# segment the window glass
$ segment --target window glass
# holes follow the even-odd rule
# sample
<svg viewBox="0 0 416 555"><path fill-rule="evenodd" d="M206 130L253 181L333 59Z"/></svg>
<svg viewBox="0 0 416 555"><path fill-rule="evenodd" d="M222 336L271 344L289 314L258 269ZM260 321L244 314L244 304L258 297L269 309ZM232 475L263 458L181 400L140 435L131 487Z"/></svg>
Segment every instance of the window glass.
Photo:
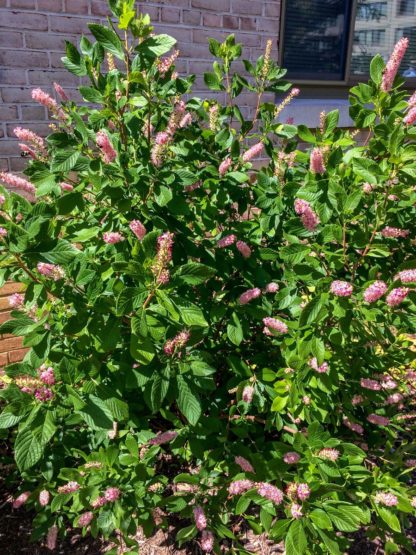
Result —
<svg viewBox="0 0 416 555"><path fill-rule="evenodd" d="M375 54L380 53L387 62L396 42L403 36L409 38L410 43L400 68L402 75L406 77L416 77L416 0L387 0L383 1L363 0L358 0L357 15L355 23L351 65L351 76L367 76L370 61Z"/></svg>
<svg viewBox="0 0 416 555"><path fill-rule="evenodd" d="M348 50L349 28L351 13L352 0L287 0L286 5L282 66L288 69L288 78L295 79L330 80L344 80Z"/></svg>

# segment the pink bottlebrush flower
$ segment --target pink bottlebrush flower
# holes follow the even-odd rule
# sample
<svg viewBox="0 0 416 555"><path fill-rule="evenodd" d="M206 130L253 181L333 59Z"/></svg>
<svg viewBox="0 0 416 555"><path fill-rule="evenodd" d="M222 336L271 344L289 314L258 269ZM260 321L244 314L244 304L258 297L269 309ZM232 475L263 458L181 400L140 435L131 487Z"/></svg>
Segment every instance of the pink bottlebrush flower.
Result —
<svg viewBox="0 0 416 555"><path fill-rule="evenodd" d="M69 101L69 98L60 84L54 82L54 88L56 92L60 97L62 101L67 102Z"/></svg>
<svg viewBox="0 0 416 555"><path fill-rule="evenodd" d="M380 377L381 383L381 384L383 388L388 390L391 389L395 389L398 385L396 381L391 378L392 377L388 375L384 375Z"/></svg>
<svg viewBox="0 0 416 555"><path fill-rule="evenodd" d="M411 506L414 508L416 508L416 497L412 497L411 502Z"/></svg>
<svg viewBox="0 0 416 555"><path fill-rule="evenodd" d="M207 527L207 520L205 514L201 506L195 506L193 510L193 514L195 522L195 524L198 530L202 531L203 530Z"/></svg>
<svg viewBox="0 0 416 555"><path fill-rule="evenodd" d="M244 153L242 157L243 162L247 163L248 162L252 160L254 158L258 157L263 150L265 145L261 142L259 142L251 147L251 148Z"/></svg>
<svg viewBox="0 0 416 555"><path fill-rule="evenodd" d="M338 280L336 280L331 283L330 291L335 295L341 297L347 297L351 296L353 291L353 286L349 283L344 281Z"/></svg>
<svg viewBox="0 0 416 555"><path fill-rule="evenodd" d="M106 132L102 130L96 134L96 142L101 151L101 155L104 162L108 164L112 163L117 157L117 153L112 144Z"/></svg>
<svg viewBox="0 0 416 555"><path fill-rule="evenodd" d="M78 524L81 527L85 527L89 525L93 519L94 518L94 514L90 511L88 511L84 513L79 517Z"/></svg>
<svg viewBox="0 0 416 555"><path fill-rule="evenodd" d="M382 492L378 492L375 497L375 502L379 504L382 504L389 507L397 506L398 504L398 498L394 495L390 493Z"/></svg>
<svg viewBox="0 0 416 555"><path fill-rule="evenodd" d="M364 193L369 194L373 191L373 186L369 183L364 183L362 187Z"/></svg>
<svg viewBox="0 0 416 555"><path fill-rule="evenodd" d="M44 384L49 385L54 385L55 383L55 378L54 371L52 367L45 368L44 364L40 369L40 379Z"/></svg>
<svg viewBox="0 0 416 555"><path fill-rule="evenodd" d="M58 487L57 491L61 494L67 494L75 492L79 490L81 486L78 482L74 481L71 481L66 484L62 486Z"/></svg>
<svg viewBox="0 0 416 555"><path fill-rule="evenodd" d="M164 351L167 356L171 356L185 347L190 337L190 333L187 331L183 331L178 334L172 339L167 341L164 347Z"/></svg>
<svg viewBox="0 0 416 555"><path fill-rule="evenodd" d="M13 308L20 308L24 306L24 295L19 293L15 293L8 298L9 306Z"/></svg>
<svg viewBox="0 0 416 555"><path fill-rule="evenodd" d="M214 543L214 536L212 532L208 530L203 530L201 536L201 543L200 541L202 551L203 551L207 553L211 553L213 549Z"/></svg>
<svg viewBox="0 0 416 555"><path fill-rule="evenodd" d="M58 528L55 524L49 528L47 536L46 544L48 549L52 551L55 550L57 544L58 534Z"/></svg>
<svg viewBox="0 0 416 555"><path fill-rule="evenodd" d="M0 172L0 180L2 181L11 187L27 192L31 195L35 195L36 189L34 185L28 181L13 174L6 172Z"/></svg>
<svg viewBox="0 0 416 555"><path fill-rule="evenodd" d="M257 491L259 495L273 502L278 505L283 502L283 492L276 487L268 483L264 482L257 484Z"/></svg>
<svg viewBox="0 0 416 555"><path fill-rule="evenodd" d="M91 461L84 464L85 468L102 468L102 463L97 461Z"/></svg>
<svg viewBox="0 0 416 555"><path fill-rule="evenodd" d="M327 373L329 370L329 366L327 362L324 362L320 365L318 365L317 357L313 357L309 362L309 366L314 370L319 373Z"/></svg>
<svg viewBox="0 0 416 555"><path fill-rule="evenodd" d="M326 166L325 168L323 153L321 149L317 147L312 150L310 160L310 171L314 174L324 174L326 171Z"/></svg>
<svg viewBox="0 0 416 555"><path fill-rule="evenodd" d="M396 281L398 278L403 283L408 283L415 282L416 284L416 269L407 269L409 270L405 270L398 272L398 273L395 277Z"/></svg>
<svg viewBox="0 0 416 555"><path fill-rule="evenodd" d="M272 283L267 284L265 288L265 293L276 293L279 289L279 285L276 283L270 282Z"/></svg>
<svg viewBox="0 0 416 555"><path fill-rule="evenodd" d="M5 202L6 199L4 195L0 194L0 206L2 206Z"/></svg>
<svg viewBox="0 0 416 555"><path fill-rule="evenodd" d="M192 122L192 116L190 113L186 113L180 121L179 124L179 128L183 129L190 125Z"/></svg>
<svg viewBox="0 0 416 555"><path fill-rule="evenodd" d="M231 483L228 488L228 491L230 495L238 495L243 493L253 488L255 485L252 481L247 479L242 479L244 480L238 480Z"/></svg>
<svg viewBox="0 0 416 555"><path fill-rule="evenodd" d="M91 502L91 506L95 509L99 508L103 506L107 503L107 499L103 496L100 496Z"/></svg>
<svg viewBox="0 0 416 555"><path fill-rule="evenodd" d="M399 393L395 393L387 397L386 402L388 404L397 404L403 401L403 395Z"/></svg>
<svg viewBox="0 0 416 555"><path fill-rule="evenodd" d="M6 237L8 234L7 230L5 228L1 227L0 228L0 237Z"/></svg>
<svg viewBox="0 0 416 555"><path fill-rule="evenodd" d="M138 220L132 220L129 225L129 226L131 230L136 236L139 240L142 240L146 234L147 233L146 229L142 223Z"/></svg>
<svg viewBox="0 0 416 555"><path fill-rule="evenodd" d="M65 182L61 182L60 185L61 191L65 191L69 192L73 190L74 189L73 185L70 184Z"/></svg>
<svg viewBox="0 0 416 555"><path fill-rule="evenodd" d="M39 502L42 507L43 505L43 507L48 505L50 500L50 495L49 491L45 490L42 490L39 494Z"/></svg>
<svg viewBox="0 0 416 555"><path fill-rule="evenodd" d="M409 99L408 102L409 109L410 108L416 107L416 90Z"/></svg>
<svg viewBox="0 0 416 555"><path fill-rule="evenodd" d="M22 143L19 143L19 148L21 149L23 156L29 156L33 159L35 159L37 158L37 154L35 150L27 145Z"/></svg>
<svg viewBox="0 0 416 555"><path fill-rule="evenodd" d="M239 298L239 303L243 305L244 305L257 298L262 295L261 294L261 290L258 288L254 288L248 290L242 294Z"/></svg>
<svg viewBox="0 0 416 555"><path fill-rule="evenodd" d="M236 235L232 234L225 236L218 240L217 245L218 248L225 248L230 246L234 244L237 238L236 239Z"/></svg>
<svg viewBox="0 0 416 555"><path fill-rule="evenodd" d="M387 226L381 230L381 235L386 238L404 238L408 236L410 232L409 230L402 230L404 229L388 226Z"/></svg>
<svg viewBox="0 0 416 555"><path fill-rule="evenodd" d="M308 406L310 405L311 401L310 397L305 395L305 396L302 397L302 400L305 405Z"/></svg>
<svg viewBox="0 0 416 555"><path fill-rule="evenodd" d="M38 401L43 402L47 402L53 399L53 393L49 388L43 387L44 388L40 388L36 389L35 393L35 397Z"/></svg>
<svg viewBox="0 0 416 555"><path fill-rule="evenodd" d="M288 332L288 326L283 322L274 318L270 317L267 317L263 319L263 321L264 325L268 328L278 332L284 334Z"/></svg>
<svg viewBox="0 0 416 555"><path fill-rule="evenodd" d="M363 296L365 301L369 303L375 302L381 298L386 292L388 288L386 283L383 281L376 281L370 285L364 292Z"/></svg>
<svg viewBox="0 0 416 555"><path fill-rule="evenodd" d="M232 164L232 159L229 157L228 157L220 164L219 169L219 175L222 177L227 173L230 168Z"/></svg>
<svg viewBox="0 0 416 555"><path fill-rule="evenodd" d="M170 139L170 137L168 133L166 132L160 132L156 135L155 142L158 145L165 145L169 143Z"/></svg>
<svg viewBox="0 0 416 555"><path fill-rule="evenodd" d="M346 417L344 417L343 420L343 424L351 430L360 435L362 435L364 431L364 429L360 424L352 422Z"/></svg>
<svg viewBox="0 0 416 555"><path fill-rule="evenodd" d="M17 138L30 144L38 151L43 154L47 153L45 142L43 138L38 135L34 132L25 128L17 127L13 130Z"/></svg>
<svg viewBox="0 0 416 555"><path fill-rule="evenodd" d="M286 488L286 494L290 499L294 499L297 495L297 490L298 484L294 482L292 482L288 484Z"/></svg>
<svg viewBox="0 0 416 555"><path fill-rule="evenodd" d="M288 452L283 455L283 461L287 464L297 464L301 458L299 454L295 452Z"/></svg>
<svg viewBox="0 0 416 555"><path fill-rule="evenodd" d="M298 503L293 503L290 507L290 511L293 518L295 519L299 519L303 516L302 509L301 505L297 504Z"/></svg>
<svg viewBox="0 0 416 555"><path fill-rule="evenodd" d="M149 446L150 445L161 445L173 441L178 435L179 434L175 431L168 431L159 434L153 438L148 441Z"/></svg>
<svg viewBox="0 0 416 555"><path fill-rule="evenodd" d="M390 91L404 55L408 47L409 41L406 37L402 37L397 43L394 48L393 52L384 70L381 86L381 90L385 92L389 92Z"/></svg>
<svg viewBox="0 0 416 555"><path fill-rule="evenodd" d="M64 270L58 265L47 263L43 263L41 262L37 264L37 269L39 273L56 281L62 279L65 275Z"/></svg>
<svg viewBox="0 0 416 555"><path fill-rule="evenodd" d="M152 271L155 276L158 283L164 284L168 282L170 277L169 271L166 268L172 258L172 254L174 234L169 232L166 232L157 238L157 252L155 260L152 266Z"/></svg>
<svg viewBox="0 0 416 555"><path fill-rule="evenodd" d="M300 199L296 199L294 205L296 213L301 216L302 223L306 229L310 231L314 231L320 222L319 218L313 210L308 202Z"/></svg>
<svg viewBox="0 0 416 555"><path fill-rule="evenodd" d="M412 107L414 108L411 108L403 120L404 124L409 125L413 125L416 121L416 107Z"/></svg>
<svg viewBox="0 0 416 555"><path fill-rule="evenodd" d="M12 507L15 509L17 509L24 505L25 505L31 494L31 492L27 491L22 493L13 501Z"/></svg>
<svg viewBox="0 0 416 555"><path fill-rule="evenodd" d="M251 255L252 253L251 249L248 244L243 241L239 240L241 241L237 241L236 246L238 250L244 258L248 259Z"/></svg>
<svg viewBox="0 0 416 555"><path fill-rule="evenodd" d="M186 106L185 102L181 100L175 104L174 109L170 117L166 131L170 139L172 139L179 125L185 114Z"/></svg>
<svg viewBox="0 0 416 555"><path fill-rule="evenodd" d="M410 290L410 289L406 287L402 287L400 288L396 288L392 290L389 294L386 299L386 302L389 306L394 307L400 304L404 301L408 294Z"/></svg>
<svg viewBox="0 0 416 555"><path fill-rule="evenodd" d="M381 385L378 381L371 379L365 378L361 378L360 383L361 387L367 389L375 391L379 391L382 389Z"/></svg>
<svg viewBox="0 0 416 555"><path fill-rule="evenodd" d="M297 486L297 494L298 498L302 501L304 501L309 498L311 491L307 483L299 483Z"/></svg>
<svg viewBox="0 0 416 555"><path fill-rule="evenodd" d="M38 102L52 112L54 116L64 121L66 117L64 112L61 107L59 107L57 103L50 95L39 88L37 88L32 90L32 98Z"/></svg>
<svg viewBox="0 0 416 555"><path fill-rule="evenodd" d="M124 236L120 233L118 232L107 232L103 234L103 239L105 243L110 244L116 244L125 240Z"/></svg>
<svg viewBox="0 0 416 555"><path fill-rule="evenodd" d="M318 456L320 458L334 462L339 458L340 453L337 449L331 448L324 448L319 451Z"/></svg>
<svg viewBox="0 0 416 555"><path fill-rule="evenodd" d="M407 459L409 460L405 461L405 465L407 468L411 468L416 467L416 459Z"/></svg>
<svg viewBox="0 0 416 555"><path fill-rule="evenodd" d="M105 499L109 502L114 502L120 498L121 492L119 488L113 487L109 487L111 488L107 488L104 494Z"/></svg>
<svg viewBox="0 0 416 555"><path fill-rule="evenodd" d="M373 424L383 426L388 426L390 422L389 418L384 417L376 414L370 414L367 418L368 421Z"/></svg>
<svg viewBox="0 0 416 555"><path fill-rule="evenodd" d="M179 55L179 50L175 50L171 56L159 59L157 62L157 68L162 77L165 77L166 73L170 70Z"/></svg>
<svg viewBox="0 0 416 555"><path fill-rule="evenodd" d="M243 390L242 396L242 400L247 403L251 403L253 398L254 391L254 387L249 385L246 385Z"/></svg>
<svg viewBox="0 0 416 555"><path fill-rule="evenodd" d="M389 195L388 196L388 200L393 201L398 201L399 199L399 197L397 195L391 194Z"/></svg>
<svg viewBox="0 0 416 555"><path fill-rule="evenodd" d="M255 472L254 468L248 460L241 456L236 456L235 459L235 463L240 466L243 471L245 472L249 472L254 474Z"/></svg>

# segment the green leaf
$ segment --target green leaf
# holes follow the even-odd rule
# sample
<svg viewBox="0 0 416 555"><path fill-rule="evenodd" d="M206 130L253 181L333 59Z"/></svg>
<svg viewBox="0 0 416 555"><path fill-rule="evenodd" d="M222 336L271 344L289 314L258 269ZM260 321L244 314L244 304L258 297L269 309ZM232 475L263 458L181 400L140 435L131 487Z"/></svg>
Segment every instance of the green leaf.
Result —
<svg viewBox="0 0 416 555"><path fill-rule="evenodd" d="M152 383L150 396L151 406L152 410L155 412L159 410L164 399L168 393L169 387L170 378L168 369L164 368L162 372L156 375Z"/></svg>
<svg viewBox="0 0 416 555"><path fill-rule="evenodd" d="M4 429L13 427L15 425L19 422L25 417L25 413L21 405L16 405L10 404L5 407L3 411L0 415L0 429Z"/></svg>
<svg viewBox="0 0 416 555"><path fill-rule="evenodd" d="M155 195L155 199L157 203L160 207L164 207L166 205L171 201L173 197L172 190L168 187L162 185L158 187L158 191Z"/></svg>
<svg viewBox="0 0 416 555"><path fill-rule="evenodd" d="M227 326L227 335L229 339L234 345L239 346L243 339L243 330L239 319L236 313L234 312L231 317L231 322Z"/></svg>
<svg viewBox="0 0 416 555"><path fill-rule="evenodd" d="M178 306L180 313L182 319L185 324L189 326L194 326L207 327L208 324L205 318L201 309L195 305L190 303L186 306Z"/></svg>
<svg viewBox="0 0 416 555"><path fill-rule="evenodd" d="M309 128L303 125L300 125L297 132L300 139L305 142L315 144L316 142L316 138L309 129Z"/></svg>
<svg viewBox="0 0 416 555"><path fill-rule="evenodd" d="M43 449L41 444L35 436L29 426L24 428L17 435L14 447L15 457L16 463L20 471L24 471L34 466L41 458L43 453Z"/></svg>
<svg viewBox="0 0 416 555"><path fill-rule="evenodd" d="M94 430L109 430L113 428L113 415L103 400L91 394L82 409L76 412L82 416L82 417L89 427Z"/></svg>
<svg viewBox="0 0 416 555"><path fill-rule="evenodd" d="M187 419L192 426L196 425L201 415L201 406L199 396L193 391L188 383L182 375L177 375L177 382L179 394L177 402L178 406L182 413Z"/></svg>
<svg viewBox="0 0 416 555"><path fill-rule="evenodd" d="M203 283L217 273L215 269L200 263L191 262L179 267L175 273L173 277L181 282L191 285L197 285Z"/></svg>
<svg viewBox="0 0 416 555"><path fill-rule="evenodd" d="M130 352L132 356L135 360L141 364L146 365L150 364L153 359L155 355L155 350L154 345L150 337L146 337L138 336L132 334L130 344Z"/></svg>
<svg viewBox="0 0 416 555"><path fill-rule="evenodd" d="M121 41L117 34L112 30L108 28L98 24L89 24L89 28L96 39L103 47L118 58L120 59L124 59L124 55L123 46Z"/></svg>
<svg viewBox="0 0 416 555"><path fill-rule="evenodd" d="M66 264L72 261L76 256L80 254L80 251L77 249L70 243L64 240L58 240L58 241L54 248L47 252L42 252L41 255L49 262L56 264Z"/></svg>
<svg viewBox="0 0 416 555"><path fill-rule="evenodd" d="M307 544L307 539L304 531L302 521L297 520L291 523L285 542L286 555L302 555L306 552Z"/></svg>
<svg viewBox="0 0 416 555"><path fill-rule="evenodd" d="M367 182L371 184L377 184L377 176L380 175L380 169L378 164L372 160L364 158L353 158L353 168L355 173L361 177Z"/></svg>
<svg viewBox="0 0 416 555"><path fill-rule="evenodd" d="M85 62L75 46L71 43L65 40L66 46L66 56L61 58L62 61L65 68L72 73L78 76L83 76L87 74Z"/></svg>
<svg viewBox="0 0 416 555"><path fill-rule="evenodd" d="M339 110L334 110L327 113L325 119L325 136L330 135L336 128L338 124L339 120Z"/></svg>
<svg viewBox="0 0 416 555"><path fill-rule="evenodd" d="M156 35L157 36L147 38L146 40L141 43L138 49L146 53L150 53L158 57L163 55L169 51L177 42L174 38L166 34Z"/></svg>
<svg viewBox="0 0 416 555"><path fill-rule="evenodd" d="M51 172L59 172L66 173L70 171L75 165L80 155L80 151L75 151L68 150L64 151L60 151L56 152L53 158L51 166Z"/></svg>
<svg viewBox="0 0 416 555"><path fill-rule="evenodd" d="M92 103L96 104L100 104L104 102L104 100L102 94L96 89L92 87L80 86L79 89L80 93L85 100Z"/></svg>
<svg viewBox="0 0 416 555"><path fill-rule="evenodd" d="M393 530L399 533L401 533L401 528L399 520L397 516L390 510L384 507L377 506L377 510L376 508L378 514L385 523Z"/></svg>
<svg viewBox="0 0 416 555"><path fill-rule="evenodd" d="M333 529L331 521L327 514L321 509L314 509L309 515L310 518L317 527L321 529L327 530L331 530Z"/></svg>
<svg viewBox="0 0 416 555"><path fill-rule="evenodd" d="M383 72L385 67L385 63L381 55L377 54L372 60L370 64L370 76L372 80L376 85L380 85L382 80Z"/></svg>
<svg viewBox="0 0 416 555"><path fill-rule="evenodd" d="M219 79L215 73L210 73L206 72L208 73L204 73L204 82L210 90L219 91L223 89L223 87Z"/></svg>
<svg viewBox="0 0 416 555"><path fill-rule="evenodd" d="M348 532L354 532L360 528L360 523L348 510L348 508L343 508L338 506L337 508L333 507L330 505L326 505L325 509L331 520L337 529L341 531Z"/></svg>

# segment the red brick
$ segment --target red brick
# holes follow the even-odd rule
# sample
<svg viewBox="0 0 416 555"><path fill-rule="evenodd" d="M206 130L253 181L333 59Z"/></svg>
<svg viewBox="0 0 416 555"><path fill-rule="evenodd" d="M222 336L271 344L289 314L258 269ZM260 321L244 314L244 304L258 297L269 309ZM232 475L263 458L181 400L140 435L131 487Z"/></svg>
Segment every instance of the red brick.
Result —
<svg viewBox="0 0 416 555"><path fill-rule="evenodd" d="M27 161L25 158L19 157L15 157L10 158L10 170L13 172L20 172L24 170L27 166Z"/></svg>
<svg viewBox="0 0 416 555"><path fill-rule="evenodd" d="M62 86L68 84L74 84L74 76L70 73L66 71L49 71L33 70L29 70L28 75L29 82L34 85L46 85L50 86L54 81L59 82Z"/></svg>
<svg viewBox="0 0 416 555"><path fill-rule="evenodd" d="M22 120L25 121L40 120L44 120L46 117L46 112L44 107L36 105L34 106L22 106L21 109Z"/></svg>
<svg viewBox="0 0 416 555"><path fill-rule="evenodd" d="M257 47L261 45L261 38L260 34L236 33L236 41L243 44L243 46L250 47Z"/></svg>
<svg viewBox="0 0 416 555"><path fill-rule="evenodd" d="M0 311L10 310L9 297L0 297Z"/></svg>
<svg viewBox="0 0 416 555"><path fill-rule="evenodd" d="M0 352L2 353L9 352L16 349L20 349L22 346L22 338L18 337L14 337L16 338L11 338L0 341Z"/></svg>
<svg viewBox="0 0 416 555"><path fill-rule="evenodd" d="M187 25L200 25L201 19L201 12L196 10L184 10L182 15L183 19L183 23Z"/></svg>
<svg viewBox="0 0 416 555"><path fill-rule="evenodd" d="M7 0L0 0L0 8L4 8L7 7Z"/></svg>
<svg viewBox="0 0 416 555"><path fill-rule="evenodd" d="M21 292L24 290L24 285L20 283L10 281L10 282L5 283L0 289L0 297L1 297Z"/></svg>
<svg viewBox="0 0 416 555"><path fill-rule="evenodd" d="M3 46L11 48L23 48L23 34L21 33L9 31L2 31L0 34L0 46Z"/></svg>
<svg viewBox="0 0 416 555"><path fill-rule="evenodd" d="M179 23L180 19L180 15L181 13L179 9L164 7L161 10L161 20L162 22L175 23Z"/></svg>
<svg viewBox="0 0 416 555"><path fill-rule="evenodd" d="M0 366L2 367L7 365L8 363L8 355L7 353L4 353L0 354Z"/></svg>
<svg viewBox="0 0 416 555"><path fill-rule="evenodd" d="M22 29L39 30L46 31L48 27L47 17L44 15L24 12L10 11L6 11L1 13L1 22L2 26L7 27L14 29Z"/></svg>
<svg viewBox="0 0 416 555"><path fill-rule="evenodd" d="M199 30L194 30L193 35L193 39L195 43L207 44L209 38L213 38L219 41L224 41L227 35L226 31L221 31L207 30L197 29Z"/></svg>
<svg viewBox="0 0 416 555"><path fill-rule="evenodd" d="M22 349L14 350L8 353L9 357L9 361L10 363L17 362L21 361L29 350L28 348L24 348Z"/></svg>
<svg viewBox="0 0 416 555"><path fill-rule="evenodd" d="M26 84L26 75L24 70L4 69L1 73L2 84L19 85Z"/></svg>
<svg viewBox="0 0 416 555"><path fill-rule="evenodd" d="M146 4L143 4L142 7L139 6L138 10L142 13L148 14L150 16L152 24L157 23L160 19L160 8L156 6L150 6Z"/></svg>
<svg viewBox="0 0 416 555"><path fill-rule="evenodd" d="M243 17L241 19L240 17L240 22L241 30L254 31L255 31L257 26L256 19Z"/></svg>
<svg viewBox="0 0 416 555"><path fill-rule="evenodd" d="M0 138L3 138L4 136L4 131L2 127L0 127Z"/></svg>
<svg viewBox="0 0 416 555"><path fill-rule="evenodd" d="M13 8L27 9L34 10L36 9L35 0L11 0L10 7Z"/></svg>
<svg viewBox="0 0 416 555"><path fill-rule="evenodd" d="M50 134L50 129L48 123L37 122L35 123L31 123L30 127L32 131L44 137ZM16 126L15 122L12 124L6 124L8 138L9 137L15 137L13 131ZM15 154L19 154L17 139L15 145L16 149Z"/></svg>
<svg viewBox="0 0 416 555"><path fill-rule="evenodd" d="M54 15L50 15L49 18L49 24L51 32L56 32L80 34L88 30L87 24L94 21L87 18L70 17Z"/></svg>
<svg viewBox="0 0 416 555"><path fill-rule="evenodd" d="M209 52L207 44L197 44L185 43L180 45L180 52L182 58L189 58L201 60L212 60L212 56Z"/></svg>
<svg viewBox="0 0 416 555"><path fill-rule="evenodd" d="M165 33L170 35L174 37L178 42L179 47L181 47L182 43L188 42L192 42L192 30L189 28L177 26L173 26L161 25L160 24L156 26L155 25L157 33Z"/></svg>
<svg viewBox="0 0 416 555"><path fill-rule="evenodd" d="M201 8L206 10L210 10L220 12L230 12L230 0L191 0L191 6L197 8Z"/></svg>
<svg viewBox="0 0 416 555"><path fill-rule="evenodd" d="M4 139L0 141L0 156L15 156L19 154L19 148L17 142Z"/></svg>
<svg viewBox="0 0 416 555"><path fill-rule="evenodd" d="M238 29L239 25L239 18L234 16L228 15L223 15L222 22L222 26L223 28L234 29Z"/></svg>
<svg viewBox="0 0 416 555"><path fill-rule="evenodd" d="M263 7L263 1L253 0L232 0L232 13L241 15L245 14L252 15L261 15Z"/></svg>
<svg viewBox="0 0 416 555"><path fill-rule="evenodd" d="M208 27L212 27L221 28L221 16L216 14L205 14L203 17L203 25Z"/></svg>
<svg viewBox="0 0 416 555"><path fill-rule="evenodd" d="M63 1L61 0L38 0L38 10L51 12L56 13L60 13L64 11L63 6Z"/></svg>
<svg viewBox="0 0 416 555"><path fill-rule="evenodd" d="M27 102L31 100L31 88L24 88L22 87L18 88L10 87L3 87L0 91L3 102L9 103L18 102Z"/></svg>
<svg viewBox="0 0 416 555"><path fill-rule="evenodd" d="M263 18L258 18L257 21L257 30L260 31L264 31L270 33L271 33L275 36L277 36L279 32L279 25L278 20Z"/></svg>
<svg viewBox="0 0 416 555"><path fill-rule="evenodd" d="M47 52L40 52L22 51L17 54L15 50L0 50L0 65L3 65L7 67L20 67L24 68L31 67L45 68L49 67L49 60Z"/></svg>
<svg viewBox="0 0 416 555"><path fill-rule="evenodd" d="M89 12L89 8L87 0L65 0L65 11L66 13L70 13L78 15L82 15L90 13Z"/></svg>
<svg viewBox="0 0 416 555"><path fill-rule="evenodd" d="M111 14L111 12L108 6L107 2L103 2L98 0L93 0L91 4L91 13L94 15L102 16L106 16ZM71 2L71 0L67 1Z"/></svg>
<svg viewBox="0 0 416 555"><path fill-rule="evenodd" d="M16 106L12 106L2 105L0 103L0 121L8 121L17 119L17 108Z"/></svg>
<svg viewBox="0 0 416 555"><path fill-rule="evenodd" d="M264 15L267 17L280 17L281 9L280 3L276 1L275 3L269 4L270 3L265 4L265 11Z"/></svg>

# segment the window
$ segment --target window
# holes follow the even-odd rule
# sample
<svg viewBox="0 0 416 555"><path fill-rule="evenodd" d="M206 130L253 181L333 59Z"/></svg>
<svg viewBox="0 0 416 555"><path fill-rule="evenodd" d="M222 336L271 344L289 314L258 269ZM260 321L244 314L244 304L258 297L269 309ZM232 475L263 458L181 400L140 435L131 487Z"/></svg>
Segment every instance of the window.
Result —
<svg viewBox="0 0 416 555"><path fill-rule="evenodd" d="M401 65L401 73L406 78L416 77L416 0L283 0L280 45L280 64L288 70L288 78L296 82L309 81L315 84L330 82L345 84L364 78L368 75L370 60L379 52L387 62L395 44L401 36L409 37L410 45Z"/></svg>

